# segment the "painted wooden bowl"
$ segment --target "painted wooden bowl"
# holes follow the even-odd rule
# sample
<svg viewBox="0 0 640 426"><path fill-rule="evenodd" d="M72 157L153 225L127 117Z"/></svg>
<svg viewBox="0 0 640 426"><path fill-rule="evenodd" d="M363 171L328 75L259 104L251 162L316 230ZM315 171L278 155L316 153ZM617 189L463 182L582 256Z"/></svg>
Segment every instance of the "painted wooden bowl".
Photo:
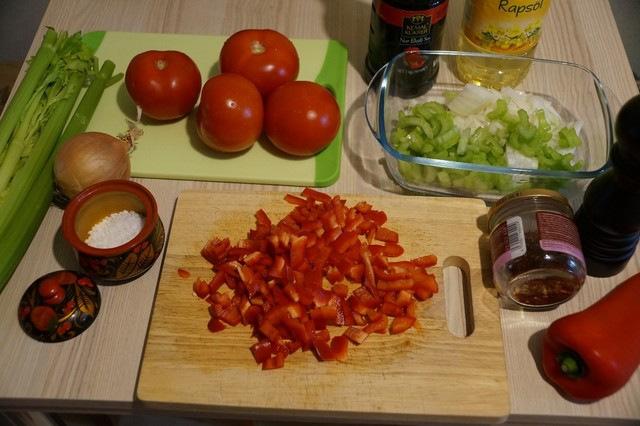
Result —
<svg viewBox="0 0 640 426"><path fill-rule="evenodd" d="M108 180L88 187L71 200L65 209L62 220L62 235L76 251L81 268L90 276L102 283L119 283L134 279L142 275L151 267L162 251L165 239L164 227L158 214L156 201L150 191L141 184L128 180Z"/></svg>

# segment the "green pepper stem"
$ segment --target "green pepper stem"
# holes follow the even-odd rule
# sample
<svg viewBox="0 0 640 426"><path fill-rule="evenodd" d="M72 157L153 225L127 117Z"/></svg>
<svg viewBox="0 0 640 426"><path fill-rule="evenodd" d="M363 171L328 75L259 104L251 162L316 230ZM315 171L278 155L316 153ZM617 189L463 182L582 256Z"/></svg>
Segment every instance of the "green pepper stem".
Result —
<svg viewBox="0 0 640 426"><path fill-rule="evenodd" d="M556 358L562 372L566 375L572 378L577 378L582 377L586 374L586 370L583 359L576 353L571 351L560 353Z"/></svg>

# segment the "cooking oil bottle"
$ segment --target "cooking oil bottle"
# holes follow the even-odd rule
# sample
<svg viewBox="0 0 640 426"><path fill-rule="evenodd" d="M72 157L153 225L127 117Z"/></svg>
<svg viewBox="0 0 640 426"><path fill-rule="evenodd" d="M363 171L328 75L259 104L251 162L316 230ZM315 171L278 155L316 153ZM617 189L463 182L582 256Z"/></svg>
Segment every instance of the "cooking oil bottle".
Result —
<svg viewBox="0 0 640 426"><path fill-rule="evenodd" d="M459 40L458 50L465 51L525 57L532 57L540 37L543 20L550 6L551 0L466 0L462 25ZM515 86L527 75L530 65L529 60L510 60L469 56L457 58L457 71L460 78L464 81L498 89L504 86Z"/></svg>

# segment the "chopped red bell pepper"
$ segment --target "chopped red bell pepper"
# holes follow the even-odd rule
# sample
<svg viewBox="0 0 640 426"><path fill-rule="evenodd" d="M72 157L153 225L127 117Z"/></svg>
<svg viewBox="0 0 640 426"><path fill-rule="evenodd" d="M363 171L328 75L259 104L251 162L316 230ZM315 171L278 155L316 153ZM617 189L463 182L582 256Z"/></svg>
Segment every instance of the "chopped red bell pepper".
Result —
<svg viewBox="0 0 640 426"><path fill-rule="evenodd" d="M193 291L198 297L203 298L204 298L209 295L209 286L207 282L200 278L199 278L194 281L193 286Z"/></svg>
<svg viewBox="0 0 640 426"><path fill-rule="evenodd" d="M376 230L375 237L376 240L392 243L398 243L399 239L398 233L389 229L384 227L381 227Z"/></svg>
<svg viewBox="0 0 640 426"><path fill-rule="evenodd" d="M291 204L301 206L305 205L307 202L304 198L298 197L291 194L286 194L284 198L285 201Z"/></svg>
<svg viewBox="0 0 640 426"><path fill-rule="evenodd" d="M387 331L388 319L387 315L383 314L376 320L366 325L363 329L363 331L369 334L374 333L384 334Z"/></svg>
<svg viewBox="0 0 640 426"><path fill-rule="evenodd" d="M332 289L333 292L344 299L346 299L348 295L349 289L348 285L340 282L333 284Z"/></svg>
<svg viewBox="0 0 640 426"><path fill-rule="evenodd" d="M211 318L208 322L208 329L212 332L218 332L223 330L226 328L224 324L219 320L215 318Z"/></svg>
<svg viewBox="0 0 640 426"><path fill-rule="evenodd" d="M398 334L403 332L412 327L416 323L416 318L407 316L403 317L402 316L398 316L393 319L389 329L390 334Z"/></svg>
<svg viewBox="0 0 640 426"><path fill-rule="evenodd" d="M342 362L346 361L348 354L348 343L349 341L347 337L342 335L338 335L333 337L331 341L331 350L333 354L334 359L338 361L342 361Z"/></svg>
<svg viewBox="0 0 640 426"><path fill-rule="evenodd" d="M356 345L360 345L365 341L369 334L360 328L353 326L349 326L343 334L345 336Z"/></svg>
<svg viewBox="0 0 640 426"><path fill-rule="evenodd" d="M224 260L227 253L230 247L230 241L227 237L223 239L215 238L208 241L204 247L201 251L201 256L207 260L214 265L219 263Z"/></svg>
<svg viewBox="0 0 640 426"><path fill-rule="evenodd" d="M257 364L262 364L266 360L271 357L272 349L272 343L268 340L263 340L258 342L257 342L250 347L252 353Z"/></svg>
<svg viewBox="0 0 640 426"><path fill-rule="evenodd" d="M328 194L313 189L308 187L303 189L301 196L305 197L310 200L317 201L326 204L331 204L332 200L331 196L327 195Z"/></svg>
<svg viewBox="0 0 640 426"><path fill-rule="evenodd" d="M419 267L427 268L428 267L435 266L437 262L437 257L434 255L425 255L427 256L423 256L410 260L412 261L410 262Z"/></svg>
<svg viewBox="0 0 640 426"><path fill-rule="evenodd" d="M383 226L387 221L386 214L365 201L350 207L338 196L333 197L307 187L300 197L288 194L284 200L293 205L292 210L278 222L273 222L262 208L255 213L255 228L248 231L247 238L232 246L228 238L214 238L206 244L200 254L213 265L214 277L208 282L198 279L194 284L194 292L209 303L210 320L208 326L212 332L239 324L250 325L259 341L250 348L255 360L264 370L282 367L287 357L300 349L304 351L313 350L319 359L327 361L343 361L347 359L349 342L361 345L371 333L400 333L416 325L416 300L424 300L437 291L436 279L425 269L436 264L435 256L423 256L410 261L390 261L389 257L398 257L404 253L397 232ZM341 335L331 336L328 325L349 327ZM375 239L384 244L370 244ZM225 284L229 291L220 291Z"/></svg>
<svg viewBox="0 0 640 426"><path fill-rule="evenodd" d="M279 352L267 359L262 363L262 369L265 370L277 369L283 367L286 356L283 352Z"/></svg>

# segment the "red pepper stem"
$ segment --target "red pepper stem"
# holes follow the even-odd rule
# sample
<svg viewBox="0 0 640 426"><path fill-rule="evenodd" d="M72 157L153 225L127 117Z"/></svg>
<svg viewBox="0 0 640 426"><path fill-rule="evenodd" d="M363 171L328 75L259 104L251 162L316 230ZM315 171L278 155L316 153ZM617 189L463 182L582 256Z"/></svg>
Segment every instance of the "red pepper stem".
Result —
<svg viewBox="0 0 640 426"><path fill-rule="evenodd" d="M562 372L567 376L574 378L579 378L584 376L586 372L586 367L581 357L576 353L572 351L567 351L560 354L556 358Z"/></svg>

